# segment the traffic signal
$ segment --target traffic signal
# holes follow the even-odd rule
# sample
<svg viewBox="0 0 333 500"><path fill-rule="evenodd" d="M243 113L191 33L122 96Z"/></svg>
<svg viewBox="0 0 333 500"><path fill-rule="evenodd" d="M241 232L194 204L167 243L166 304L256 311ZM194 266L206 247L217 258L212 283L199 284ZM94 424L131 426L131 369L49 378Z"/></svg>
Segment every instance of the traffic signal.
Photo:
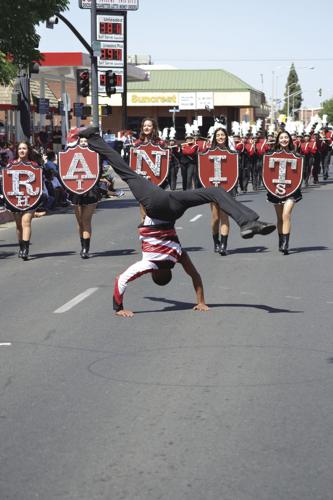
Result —
<svg viewBox="0 0 333 500"><path fill-rule="evenodd" d="M112 96L111 95L116 93L117 75L111 70L105 72L105 90L108 97Z"/></svg>
<svg viewBox="0 0 333 500"><path fill-rule="evenodd" d="M108 105L104 105L106 106L102 106L102 116L108 116L112 115L112 106Z"/></svg>
<svg viewBox="0 0 333 500"><path fill-rule="evenodd" d="M30 78L31 74L37 74L39 73L39 69L40 65L36 62L33 62L29 63L29 76Z"/></svg>
<svg viewBox="0 0 333 500"><path fill-rule="evenodd" d="M321 98L322 94L322 90L321 87L318 91L318 94Z"/></svg>
<svg viewBox="0 0 333 500"><path fill-rule="evenodd" d="M85 69L81 70L77 70L77 91L78 95L82 95L80 96L86 97L89 95L90 89L89 77L89 73L88 69Z"/></svg>
<svg viewBox="0 0 333 500"><path fill-rule="evenodd" d="M87 105L83 105L82 108L82 115L88 117L86 116L91 116L92 112L91 106Z"/></svg>
<svg viewBox="0 0 333 500"><path fill-rule="evenodd" d="M46 20L46 28L52 29L54 28L54 24L57 24L58 22L59 21L57 16L52 16Z"/></svg>

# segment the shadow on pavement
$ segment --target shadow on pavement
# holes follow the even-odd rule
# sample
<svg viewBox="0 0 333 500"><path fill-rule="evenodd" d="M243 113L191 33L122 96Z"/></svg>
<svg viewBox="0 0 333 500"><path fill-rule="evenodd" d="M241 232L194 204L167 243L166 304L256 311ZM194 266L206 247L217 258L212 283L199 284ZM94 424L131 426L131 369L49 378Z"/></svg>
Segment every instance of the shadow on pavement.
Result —
<svg viewBox="0 0 333 500"><path fill-rule="evenodd" d="M40 258L51 257L55 257L72 255L77 253L79 252L71 251L68 251L64 252L56 252L44 253L40 253L36 254L36 253L29 255L29 260L40 259Z"/></svg>
<svg viewBox="0 0 333 500"><path fill-rule="evenodd" d="M98 210L103 209L115 209L131 207L137 207L139 206L138 202L134 199L130 200L122 198L117 198L115 199L111 201L113 202L107 201L100 201L96 210L98 213Z"/></svg>
<svg viewBox="0 0 333 500"><path fill-rule="evenodd" d="M330 250L330 248L325 246L310 246L306 247L298 247L289 249L289 253L291 254L294 253L298 253L314 251L319 251Z"/></svg>
<svg viewBox="0 0 333 500"><path fill-rule="evenodd" d="M6 244L0 244L0 248L7 247L17 247L18 249L18 243L8 243ZM0 240L0 241L4 241L2 240Z"/></svg>
<svg viewBox="0 0 333 500"><path fill-rule="evenodd" d="M16 255L16 252L1 252L0 255L0 259L5 259L12 256Z"/></svg>
<svg viewBox="0 0 333 500"><path fill-rule="evenodd" d="M208 303L208 307L212 309L215 308L252 308L261 310L265 311L270 314L283 313L302 313L305 311L298 310L294 310L282 308L276 308L271 306L260 304L231 303L226 303L214 304ZM143 298L145 298L155 302L160 302L165 303L170 305L161 309L157 310L153 310L135 311L134 310L135 314L141 313L156 312L162 312L180 310L184 310L193 309L195 304L192 302L188 302L178 301L167 299L160 297L151 297L147 296Z"/></svg>
<svg viewBox="0 0 333 500"><path fill-rule="evenodd" d="M128 255L137 254L137 251L134 249L121 249L119 250L109 250L101 252L94 252L90 254L92 258L93 257L102 257L117 256Z"/></svg>
<svg viewBox="0 0 333 500"><path fill-rule="evenodd" d="M182 247L183 249L184 250L188 252L204 251L207 250L203 247L197 246L198 247L195 246L191 247Z"/></svg>
<svg viewBox="0 0 333 500"><path fill-rule="evenodd" d="M252 246L254 247L236 248L228 250L228 254L238 254L257 253L262 253L267 252L268 248L264 246Z"/></svg>

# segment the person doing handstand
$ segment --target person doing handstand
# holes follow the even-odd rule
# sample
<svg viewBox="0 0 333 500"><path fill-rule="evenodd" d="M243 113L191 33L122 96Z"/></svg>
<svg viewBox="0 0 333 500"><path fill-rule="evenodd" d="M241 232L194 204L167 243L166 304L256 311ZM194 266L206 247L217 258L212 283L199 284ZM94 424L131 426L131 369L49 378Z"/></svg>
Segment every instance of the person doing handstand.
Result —
<svg viewBox="0 0 333 500"><path fill-rule="evenodd" d="M251 238L256 234L266 235L274 231L276 227L274 224L259 221L259 215L252 210L236 200L228 193L222 189L213 187L182 191L166 191L148 181L131 169L118 153L110 147L100 136L97 128L91 127L79 131L79 136L87 138L89 147L108 160L117 174L127 183L137 201L144 207L146 215L143 223L139 227L140 238L142 242L143 255L142 260L131 266L116 279L114 294L114 308L117 315L125 317L132 317L134 312L123 309L123 297L127 284L142 275L150 272L155 283L161 285L167 284L172 276L171 270L177 262L181 263L185 271L192 279L197 298L197 304L193 309L201 311L209 310L204 300L204 293L201 277L186 252L182 250L174 227L175 221L181 217L188 208L209 203L217 203L240 227L242 238Z"/></svg>

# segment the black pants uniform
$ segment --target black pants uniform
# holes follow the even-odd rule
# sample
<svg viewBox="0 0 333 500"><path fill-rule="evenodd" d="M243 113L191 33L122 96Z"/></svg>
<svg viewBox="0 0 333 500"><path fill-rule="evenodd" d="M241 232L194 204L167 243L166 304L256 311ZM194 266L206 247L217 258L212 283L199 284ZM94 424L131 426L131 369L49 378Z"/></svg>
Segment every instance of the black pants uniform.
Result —
<svg viewBox="0 0 333 500"><path fill-rule="evenodd" d="M165 191L158 186L145 179L130 168L117 152L110 148L98 134L94 134L88 138L88 143L91 148L105 158L109 160L114 170L128 185L138 202L142 204L146 212L149 217L163 220L174 221L181 217L188 208L213 202L218 204L222 210L228 214L240 227L259 218L258 214L244 205L238 202L228 193L221 188L212 187L185 191Z"/></svg>

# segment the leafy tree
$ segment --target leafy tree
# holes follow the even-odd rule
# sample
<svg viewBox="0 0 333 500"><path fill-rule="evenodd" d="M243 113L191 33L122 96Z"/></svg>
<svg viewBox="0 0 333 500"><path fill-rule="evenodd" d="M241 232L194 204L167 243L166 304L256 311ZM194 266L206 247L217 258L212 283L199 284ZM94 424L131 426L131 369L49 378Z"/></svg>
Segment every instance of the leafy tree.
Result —
<svg viewBox="0 0 333 500"><path fill-rule="evenodd" d="M327 116L327 120L329 123L333 123L333 98L326 100L322 103L322 109L319 114L320 114L321 118L325 113Z"/></svg>
<svg viewBox="0 0 333 500"><path fill-rule="evenodd" d="M282 111L283 114L288 114L288 95L294 94L289 99L289 115L293 117L294 115L294 111L300 108L303 100L302 93L294 63L292 63L289 72L286 85L286 89L284 94L285 98L285 102Z"/></svg>
<svg viewBox="0 0 333 500"><path fill-rule="evenodd" d="M27 65L33 61L40 60L41 55L38 49L40 36L36 32L36 26L41 22L45 21L50 17L66 9L70 0L11 0L9 1L1 2L0 29L0 50L2 54L9 54L12 60L11 64L2 58L0 64L0 83L7 83L13 76L13 72L17 72L11 66Z"/></svg>
<svg viewBox="0 0 333 500"><path fill-rule="evenodd" d="M14 78L15 78L17 74L17 70L16 66L12 64L12 63L4 53L0 51L0 84L7 85L9 85Z"/></svg>

